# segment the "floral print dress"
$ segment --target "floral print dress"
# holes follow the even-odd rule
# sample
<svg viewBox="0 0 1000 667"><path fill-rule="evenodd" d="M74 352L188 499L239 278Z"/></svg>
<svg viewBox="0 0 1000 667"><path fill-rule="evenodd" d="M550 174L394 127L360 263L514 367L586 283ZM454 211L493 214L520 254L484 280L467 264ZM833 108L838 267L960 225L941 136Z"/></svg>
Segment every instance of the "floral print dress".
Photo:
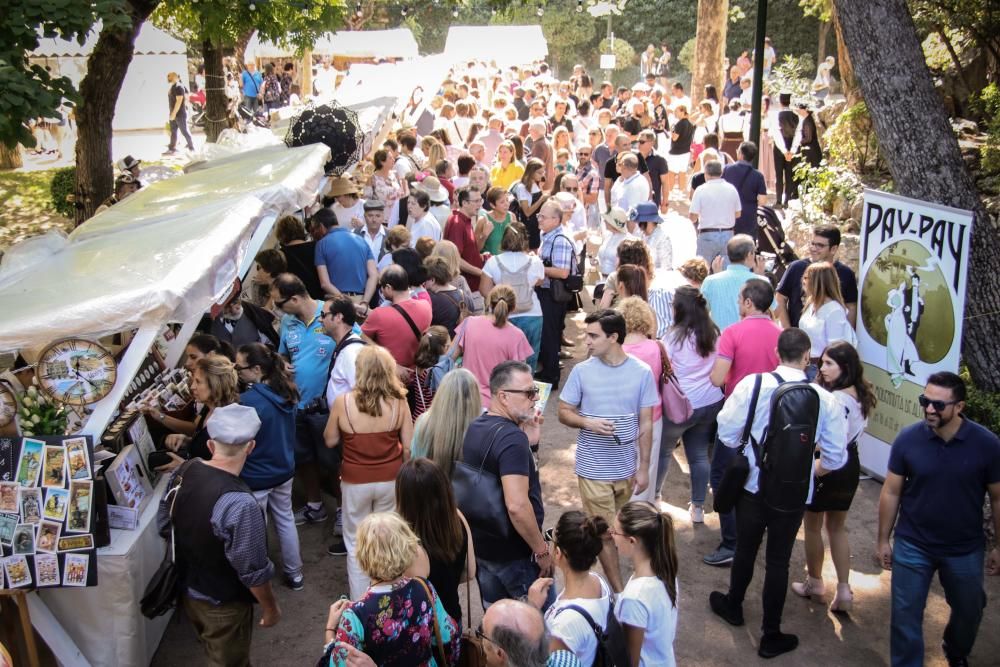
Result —
<svg viewBox="0 0 1000 667"><path fill-rule="evenodd" d="M434 599L429 601L421 580L404 578L392 584L374 586L360 599L343 612L336 634L336 642L352 645L364 652L379 666L404 666L450 667L458 664L461 635L459 626L446 612L437 594L428 583ZM448 662L447 666L440 663L441 650L436 646L434 620L439 628ZM346 665L344 652L334 648L331 655L330 667Z"/></svg>

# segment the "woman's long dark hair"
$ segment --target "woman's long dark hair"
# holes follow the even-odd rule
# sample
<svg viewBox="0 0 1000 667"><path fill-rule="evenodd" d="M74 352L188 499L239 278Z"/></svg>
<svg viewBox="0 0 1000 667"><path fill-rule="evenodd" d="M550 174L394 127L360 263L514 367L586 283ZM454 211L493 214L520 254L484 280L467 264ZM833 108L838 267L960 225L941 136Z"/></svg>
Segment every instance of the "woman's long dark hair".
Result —
<svg viewBox="0 0 1000 667"><path fill-rule="evenodd" d="M827 356L839 366L841 374L837 381L831 384L825 383L820 375L819 384L829 391L832 391L854 387L864 417L867 419L877 404L877 400L872 383L865 379L863 375L863 367L856 349L846 341L839 340L832 343L822 352L823 356Z"/></svg>
<svg viewBox="0 0 1000 667"><path fill-rule="evenodd" d="M263 374L263 382L278 395L293 404L299 401L299 393L291 375L287 370L284 360L271 348L261 343L250 343L241 346L238 351L245 356L248 367L259 366Z"/></svg>
<svg viewBox="0 0 1000 667"><path fill-rule="evenodd" d="M616 273L617 281L619 288L624 287L628 292L628 296L636 296L640 298L644 301L648 301L648 277L644 268L633 264L624 264L619 266Z"/></svg>
<svg viewBox="0 0 1000 667"><path fill-rule="evenodd" d="M674 317L671 329L673 342L679 346L690 336L694 334L697 353L702 357L706 357L714 351L720 331L712 319L708 307L707 301L698 289L690 286L681 286L676 290L673 302Z"/></svg>
<svg viewBox="0 0 1000 667"><path fill-rule="evenodd" d="M585 572L592 568L603 548L603 540L609 529L607 521L601 515L589 516L582 511L570 510L561 515L554 529L554 543L566 557L571 569L577 572Z"/></svg>
<svg viewBox="0 0 1000 667"><path fill-rule="evenodd" d="M650 558L652 570L665 586L672 603L677 606L677 582L678 562L672 521L670 516L657 510L652 503L644 501L631 501L622 507L618 514L618 520L624 533L639 540Z"/></svg>
<svg viewBox="0 0 1000 667"><path fill-rule="evenodd" d="M445 563L452 563L458 556L462 547L464 528L460 519L451 484L439 466L429 459L417 458L404 463L397 476L395 484L396 511L406 520L419 538L430 559Z"/></svg>

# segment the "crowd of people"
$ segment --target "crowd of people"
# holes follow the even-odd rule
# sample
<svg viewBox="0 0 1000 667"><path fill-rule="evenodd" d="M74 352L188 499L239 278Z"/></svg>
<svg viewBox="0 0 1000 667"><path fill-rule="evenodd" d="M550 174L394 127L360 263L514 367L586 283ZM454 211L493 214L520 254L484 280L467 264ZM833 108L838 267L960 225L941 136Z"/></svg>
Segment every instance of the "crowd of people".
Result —
<svg viewBox="0 0 1000 667"><path fill-rule="evenodd" d="M168 429L175 487L160 506L161 527L176 524L178 560L188 563L183 603L213 664L248 664L255 600L268 627L282 618L272 591L263 510L278 536L284 583L295 591L305 587L298 532L331 520L336 538L327 551L345 559L349 591L331 606L324 636L328 664L458 664L460 651L478 644L489 666L591 665L599 653L625 655L629 665L674 665L680 591L691 563L679 565L673 520L660 501L669 463L681 443L690 469L689 521L704 524L710 488L720 516L719 547L703 557L705 566L731 566L728 587L703 602L726 623L741 625L758 550L767 533L759 656L770 658L795 649L799 639L781 628L794 541L804 521L807 574L790 586L796 595L824 600L824 531L838 576L832 611L852 610L851 557L845 524L859 481L858 440L877 402L855 347L858 288L854 271L839 261L840 229L817 226L805 254L772 283L756 244L758 206L796 196L785 165L814 158L817 136L808 111L778 94L761 150L744 136L739 92L707 86L695 105L679 83L664 87L669 59L651 51L642 80L630 89L597 82L580 66L562 81L544 64L495 72L479 62L455 69L427 107L410 115L352 176L332 178L324 199L307 220L290 215L277 222L278 245L257 254L253 290L238 287L187 348L195 405L187 415L150 414ZM984 608L983 567L1000 574L1000 550L986 551L981 522L987 492L1000 524L1000 440L962 415L966 387L958 375L932 374L920 398L925 420L901 430L893 446L878 515L878 557L892 572L892 664L923 664L921 621L931 576L938 570L953 614L943 641L950 664L966 664ZM537 401L550 390L558 405L550 413L575 434L576 506L547 519L538 467L542 420ZM462 588L475 580L485 611L481 628L463 635ZM568 312L580 312L587 358L564 370L575 342L565 331ZM672 225L693 225L698 238L695 257L674 248ZM777 184L753 163L772 154ZM303 505L293 509L293 480L301 490Z"/></svg>

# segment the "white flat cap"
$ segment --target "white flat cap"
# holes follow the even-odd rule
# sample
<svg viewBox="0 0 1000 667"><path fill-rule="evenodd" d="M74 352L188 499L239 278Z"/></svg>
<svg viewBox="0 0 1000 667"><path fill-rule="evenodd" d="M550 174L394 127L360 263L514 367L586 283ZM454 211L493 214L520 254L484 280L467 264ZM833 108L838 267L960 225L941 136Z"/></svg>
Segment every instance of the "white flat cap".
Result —
<svg viewBox="0 0 1000 667"><path fill-rule="evenodd" d="M237 404L231 404L223 407L216 408L206 422L206 427L211 439L218 443L232 445L243 445L254 439L261 425L257 412L254 408Z"/></svg>

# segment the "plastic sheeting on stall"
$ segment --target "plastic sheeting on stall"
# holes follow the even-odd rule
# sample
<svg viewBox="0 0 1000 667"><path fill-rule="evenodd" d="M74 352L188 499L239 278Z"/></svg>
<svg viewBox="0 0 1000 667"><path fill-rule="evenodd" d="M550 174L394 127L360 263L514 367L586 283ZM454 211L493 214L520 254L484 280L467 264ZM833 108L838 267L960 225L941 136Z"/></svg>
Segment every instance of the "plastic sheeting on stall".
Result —
<svg viewBox="0 0 1000 667"><path fill-rule="evenodd" d="M421 57L414 60L375 65L367 64L354 64L334 93L333 98L340 104L353 107L362 101L384 96L398 98L394 110L397 116L402 115L415 89L422 88L422 100L427 101L434 97L441 84L447 77L451 64L443 55Z"/></svg>
<svg viewBox="0 0 1000 667"><path fill-rule="evenodd" d="M444 54L452 63L472 61L494 62L500 67L522 65L545 59L548 53L547 43L540 25L529 25L525 26L453 26L449 28L445 47Z"/></svg>
<svg viewBox="0 0 1000 667"><path fill-rule="evenodd" d="M12 248L0 266L0 350L37 349L54 340L73 335L99 336L149 324L186 320L207 309L236 276L252 234L263 217L301 208L313 201L331 151L323 144L290 149L282 145L267 147L217 159L185 175L152 184L88 221L65 239L49 235Z"/></svg>
<svg viewBox="0 0 1000 667"><path fill-rule="evenodd" d="M418 56L418 46L412 33L407 27L387 30L328 32L318 38L311 49L312 55L331 56L350 58L414 58ZM245 58L287 58L295 55L295 49L267 41L260 41L259 33L255 32L248 43L245 53Z"/></svg>

